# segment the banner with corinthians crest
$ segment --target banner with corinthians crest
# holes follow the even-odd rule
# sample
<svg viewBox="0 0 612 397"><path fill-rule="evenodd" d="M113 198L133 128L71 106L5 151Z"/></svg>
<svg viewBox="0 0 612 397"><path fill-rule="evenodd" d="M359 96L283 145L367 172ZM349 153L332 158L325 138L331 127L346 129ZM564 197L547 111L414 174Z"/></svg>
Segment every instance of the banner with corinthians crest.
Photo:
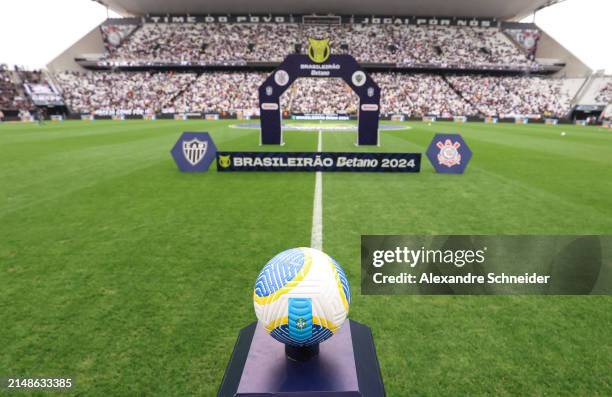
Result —
<svg viewBox="0 0 612 397"><path fill-rule="evenodd" d="M437 173L463 174L472 156L472 152L460 134L436 134L430 144L426 153L429 160Z"/></svg>

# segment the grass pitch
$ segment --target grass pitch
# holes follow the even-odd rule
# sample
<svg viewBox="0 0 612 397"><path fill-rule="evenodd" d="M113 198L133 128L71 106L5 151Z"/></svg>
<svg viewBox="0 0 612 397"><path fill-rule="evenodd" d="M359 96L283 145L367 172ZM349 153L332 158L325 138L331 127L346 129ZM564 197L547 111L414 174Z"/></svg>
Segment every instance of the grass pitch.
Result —
<svg viewBox="0 0 612 397"><path fill-rule="evenodd" d="M236 121L157 121L47 123L43 125L0 123L0 377L74 376L76 387L67 395L98 396L122 395L211 396L216 393L239 329L255 319L251 301L253 281L266 260L285 248L309 245L315 173L218 173L179 174L168 152L182 131L209 131L221 150L258 150L258 131L228 128ZM612 297L426 296L360 296L360 234L612 234L612 131L593 127L500 124L406 123L412 129L382 132L380 151L425 151L435 132L459 131L475 153L465 175L436 175L424 156L421 174L323 174L323 249L340 261L350 278L353 296L350 317L372 327L388 396L529 395L612 396ZM353 146L355 132L323 132L323 151L373 150ZM316 151L317 133L291 130L285 134L287 145L278 150Z"/></svg>

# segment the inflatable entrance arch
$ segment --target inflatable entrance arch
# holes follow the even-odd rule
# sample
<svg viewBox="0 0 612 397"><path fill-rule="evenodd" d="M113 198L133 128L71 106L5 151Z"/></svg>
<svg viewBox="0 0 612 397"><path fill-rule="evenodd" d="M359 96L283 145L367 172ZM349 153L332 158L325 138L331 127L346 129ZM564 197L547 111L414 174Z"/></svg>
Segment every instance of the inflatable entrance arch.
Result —
<svg viewBox="0 0 612 397"><path fill-rule="evenodd" d="M306 77L319 78L342 78L359 97L358 124L358 145L378 145L378 128L380 108L380 88L360 66L353 56L346 54L330 55L325 61L320 63L312 61L309 56L300 54L291 54L278 66L259 88L259 98L261 129L261 144L267 144L278 145L283 143L281 120L280 97L292 84L298 78Z"/></svg>

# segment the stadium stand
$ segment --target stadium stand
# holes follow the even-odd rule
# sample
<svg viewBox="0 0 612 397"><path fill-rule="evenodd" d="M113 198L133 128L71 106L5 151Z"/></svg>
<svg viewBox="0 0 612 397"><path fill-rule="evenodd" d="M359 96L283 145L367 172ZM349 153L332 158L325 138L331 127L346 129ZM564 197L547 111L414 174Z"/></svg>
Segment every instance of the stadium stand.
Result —
<svg viewBox="0 0 612 397"><path fill-rule="evenodd" d="M141 115L151 112L158 112L176 96L195 80L196 75L191 73L156 73L142 72L138 73L122 72L89 72L85 73L71 72L64 72L57 75L57 79L62 86L65 98L72 110L79 113L94 113L98 115L113 115L117 114L132 115Z"/></svg>
<svg viewBox="0 0 612 397"><path fill-rule="evenodd" d="M588 79L579 102L583 105L600 105L600 106L608 104L612 102L611 88L612 86L612 76L607 76L600 73L596 73Z"/></svg>
<svg viewBox="0 0 612 397"><path fill-rule="evenodd" d="M455 22L442 25L435 19L416 24L414 17L408 17L410 23L352 23L353 17L337 17L342 23L312 24L292 19L281 23L257 22L239 23L230 17L227 22L202 22L205 17L196 18L192 23L167 23L167 17L115 18L100 25L101 50L90 63L85 57L73 58L79 65L71 70L53 68L53 75L37 72L17 71L22 84L16 86L7 67L0 68L0 108L12 110L32 110L35 105L66 104L73 114L92 113L101 116L119 114L136 116L148 113L218 113L224 116L242 114L259 116L257 88L269 73L287 54L306 51L308 37L330 38L331 52L353 54L370 72L382 90L381 113L384 117L396 114L419 118L428 114L447 119L454 116L511 118L516 116L568 118L578 98L600 104L610 103L612 87L600 78L588 84L586 76L563 78L559 68L547 70L536 55L541 33L535 25L511 22L499 23L493 19L474 21L462 25ZM358 104L355 95L342 80L300 79L282 96L282 110L289 113L356 113ZM546 75L559 72L556 78Z"/></svg>
<svg viewBox="0 0 612 397"><path fill-rule="evenodd" d="M419 75L410 75L399 73L376 73L372 77L380 85L382 93L381 110L383 114L403 114L418 117L433 115L440 117L450 117L454 115L473 116L478 114L470 103L461 98L441 76L425 74Z"/></svg>
<svg viewBox="0 0 612 397"><path fill-rule="evenodd" d="M234 114L240 112L253 115L258 113L258 87L266 77L266 73L241 73L214 72L202 74L193 84L174 100L172 104L165 109L167 113L212 112L227 112Z"/></svg>
<svg viewBox="0 0 612 397"><path fill-rule="evenodd" d="M600 90L595 99L597 103L601 103L608 104L612 103L612 81L608 81Z"/></svg>
<svg viewBox="0 0 612 397"><path fill-rule="evenodd" d="M60 106L64 104L62 96L59 91L52 82L47 79L42 71L38 70L30 70L15 68L18 76L23 85L25 92L28 96L33 104L39 106Z"/></svg>
<svg viewBox="0 0 612 397"><path fill-rule="evenodd" d="M58 74L58 81L62 84L66 99L74 111L82 113L93 113L101 115L124 114L142 114L147 110L170 113L204 112L258 114L257 88L266 77L266 73L248 72L217 72L203 73L197 80L192 73L93 72L83 74L71 72ZM544 115L561 117L569 111L570 96L562 90L562 80L537 77L487 77L470 75L445 77L429 74L375 73L371 75L383 91L381 109L384 114L404 114L413 116L434 115L442 117L463 116L489 116L512 117L519 115L539 116ZM283 110L297 113L357 113L357 99L347 85L340 80L326 79L299 79L283 97Z"/></svg>
<svg viewBox="0 0 612 397"><path fill-rule="evenodd" d="M316 114L347 113L354 114L358 111L359 102L357 97L349 86L342 79L330 79L300 78L290 88L290 92L284 94L285 101L280 103L284 110L294 113Z"/></svg>
<svg viewBox="0 0 612 397"><path fill-rule="evenodd" d="M308 37L329 37L333 53L353 53L359 61L365 63L397 63L401 64L463 68L474 67L523 67L536 68L537 64L529 59L498 28L444 26L378 25L351 24L312 26L293 23L278 24L246 23L205 24L145 23L138 29L120 46L110 51L102 62L113 65L129 65L133 66L164 63L215 64L242 64L248 61L281 61L287 54L306 49L305 43Z"/></svg>
<svg viewBox="0 0 612 397"><path fill-rule="evenodd" d="M488 116L510 117L521 116L551 116L562 117L568 112L571 98L567 92L562 91L562 82L558 79L548 79L537 77L500 77L478 76L451 76L448 80L454 89L461 94L463 98L474 105L481 115Z"/></svg>
<svg viewBox="0 0 612 397"><path fill-rule="evenodd" d="M9 111L14 111L30 109L32 105L28 98L21 94L18 86L15 82L14 70L13 72L5 65L0 64L0 110Z"/></svg>
<svg viewBox="0 0 612 397"><path fill-rule="evenodd" d="M0 65L0 109L9 109L13 108L13 98L15 97L14 86L11 80L9 73L5 65Z"/></svg>
<svg viewBox="0 0 612 397"><path fill-rule="evenodd" d="M608 83L601 89L595 98L596 101L602 103L612 103L612 83Z"/></svg>

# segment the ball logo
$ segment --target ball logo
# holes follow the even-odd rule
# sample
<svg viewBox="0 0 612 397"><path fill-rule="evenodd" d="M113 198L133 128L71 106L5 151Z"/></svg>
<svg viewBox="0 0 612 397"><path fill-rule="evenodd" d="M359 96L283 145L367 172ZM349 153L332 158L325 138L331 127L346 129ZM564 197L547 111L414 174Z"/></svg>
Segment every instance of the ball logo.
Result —
<svg viewBox="0 0 612 397"><path fill-rule="evenodd" d="M273 93L273 87L271 86L266 86L265 91L266 91L266 95L271 96Z"/></svg>
<svg viewBox="0 0 612 397"><path fill-rule="evenodd" d="M289 77L288 73L284 70L278 70L274 75L274 80L277 85L281 86L285 86L289 81ZM270 95L272 94L267 94Z"/></svg>
<svg viewBox="0 0 612 397"><path fill-rule="evenodd" d="M224 168L228 168L231 164L231 160L230 155L220 155L218 159L219 165L220 167Z"/></svg>
<svg viewBox="0 0 612 397"><path fill-rule="evenodd" d="M374 89L373 87L369 87L367 90L367 96L369 97L373 97L374 95Z"/></svg>
<svg viewBox="0 0 612 397"><path fill-rule="evenodd" d="M183 142L183 153L187 161L193 166L199 163L203 158L206 152L207 148L207 142L198 140L197 138L191 139L193 140Z"/></svg>
<svg viewBox="0 0 612 397"><path fill-rule="evenodd" d="M331 52L329 44L329 39L318 39L308 38L309 44L307 53L311 61L315 63L322 63L328 60Z"/></svg>
<svg viewBox="0 0 612 397"><path fill-rule="evenodd" d="M461 164L461 155L457 149L462 145L458 142L453 143L450 139L446 139L443 144L441 140L437 142L436 145L440 150L437 157L440 164L444 165L450 168L456 165Z"/></svg>
<svg viewBox="0 0 612 397"><path fill-rule="evenodd" d="M359 87L365 84L366 80L366 76L364 72L362 71L357 71L355 72L354 72L351 78L352 84L358 87Z"/></svg>

